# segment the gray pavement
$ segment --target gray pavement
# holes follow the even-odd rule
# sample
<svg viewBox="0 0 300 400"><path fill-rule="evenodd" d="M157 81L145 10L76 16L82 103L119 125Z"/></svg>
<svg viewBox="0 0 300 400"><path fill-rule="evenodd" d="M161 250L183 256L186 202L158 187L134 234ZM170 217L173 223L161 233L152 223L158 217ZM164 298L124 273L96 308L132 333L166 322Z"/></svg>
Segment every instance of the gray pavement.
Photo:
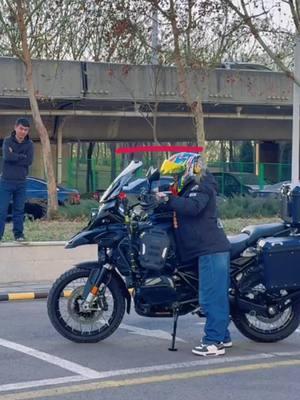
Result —
<svg viewBox="0 0 300 400"><path fill-rule="evenodd" d="M191 352L191 348L198 342L203 330L204 320L190 315L179 318L177 352L168 352L172 323L170 319L141 318L133 312L125 317L120 327L112 336L101 342L93 344L76 344L65 339L56 332L48 319L45 300L10 302L0 304L0 360L0 400L40 399L71 400L91 399L116 400L135 400L155 398L157 400L176 399L199 399L212 400L218 398L225 400L237 399L244 400L256 399L277 400L284 398L291 400L298 400L300 389L299 375L300 359L300 332L296 332L289 338L281 342L270 344L255 343L245 338L232 326L230 327L234 344L233 348L226 351L226 356L210 358L195 357Z"/></svg>

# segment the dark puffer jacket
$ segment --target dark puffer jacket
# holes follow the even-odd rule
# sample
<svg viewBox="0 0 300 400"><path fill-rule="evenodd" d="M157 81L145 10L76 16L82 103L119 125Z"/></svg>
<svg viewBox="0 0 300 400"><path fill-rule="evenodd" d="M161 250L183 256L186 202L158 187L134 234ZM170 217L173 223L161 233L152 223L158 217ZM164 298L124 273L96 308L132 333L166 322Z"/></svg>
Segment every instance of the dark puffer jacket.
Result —
<svg viewBox="0 0 300 400"><path fill-rule="evenodd" d="M171 195L167 204L170 209L176 212L177 223L178 227L174 229L179 253L182 261L188 261L201 255L230 251L230 244L224 232L221 222L217 217L216 200L216 189L217 185L213 176L208 171L201 179L192 177L186 184L181 191L179 197Z"/></svg>
<svg viewBox="0 0 300 400"><path fill-rule="evenodd" d="M11 135L5 138L3 142L3 157L2 178L3 180L16 181L16 182L25 180L28 173L28 167L32 164L33 160L33 142L30 140L28 134L22 143L18 142L15 136L16 134L14 130Z"/></svg>

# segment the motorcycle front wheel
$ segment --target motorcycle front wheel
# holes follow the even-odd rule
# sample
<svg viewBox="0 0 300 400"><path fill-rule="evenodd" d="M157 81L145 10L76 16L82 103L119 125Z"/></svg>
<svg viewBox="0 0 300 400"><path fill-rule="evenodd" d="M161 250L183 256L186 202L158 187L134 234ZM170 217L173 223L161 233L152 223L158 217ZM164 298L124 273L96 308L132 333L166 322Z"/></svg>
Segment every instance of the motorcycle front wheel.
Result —
<svg viewBox="0 0 300 400"><path fill-rule="evenodd" d="M300 322L300 310L299 305L292 304L283 311L278 313L273 316L268 317L252 312L249 313L241 310L235 310L232 316L232 320L239 331L245 336L254 341L267 343L276 342L284 339L291 335L298 327Z"/></svg>
<svg viewBox="0 0 300 400"><path fill-rule="evenodd" d="M123 318L125 311L125 299L121 289L117 281L112 277L108 284L100 286L98 295L91 306L88 310L81 310L81 304L83 297L83 292L89 276L90 271L85 269L78 268L74 268L61 275L53 285L49 293L47 303L48 315L53 326L61 335L72 341L80 343L93 343L101 341L111 335L119 326Z"/></svg>

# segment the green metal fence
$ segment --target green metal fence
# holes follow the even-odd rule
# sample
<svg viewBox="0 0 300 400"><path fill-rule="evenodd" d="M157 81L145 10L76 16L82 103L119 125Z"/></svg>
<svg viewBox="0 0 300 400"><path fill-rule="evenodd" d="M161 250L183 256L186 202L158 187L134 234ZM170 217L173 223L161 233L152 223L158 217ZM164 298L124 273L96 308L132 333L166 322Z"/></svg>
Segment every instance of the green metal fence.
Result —
<svg viewBox="0 0 300 400"><path fill-rule="evenodd" d="M226 195L226 188L232 185L236 185L236 179L239 183L239 192L243 193L243 185L252 185L257 186L262 190L267 185L291 180L291 164L275 163L263 163L233 162L222 162L218 161L208 163L209 170L214 173L218 183L220 192ZM94 159L90 159L91 171L87 180L88 160L85 158L73 158L66 160L67 172L66 181L62 182L70 187L77 188L81 193L92 192L99 190L105 190L109 185L113 177L109 158L103 160L101 164ZM138 177L144 176L151 163L149 158L143 159L143 168L138 173ZM120 158L116 157L115 176L122 170ZM161 160L157 159L156 162L159 166ZM2 164L0 155L0 174Z"/></svg>
<svg viewBox="0 0 300 400"><path fill-rule="evenodd" d="M240 183L241 191L243 185L251 185L258 186L261 190L267 185L291 180L291 164L269 163L262 163L224 162L210 162L208 165L209 169L217 178L221 193L225 194L225 187L229 185L234 185L234 179ZM110 165L97 164L92 158L91 163L91 171L89 175L89 180L87 183L87 160L81 159L82 160L72 159L67 162L68 169L67 180L68 186L76 188L83 193L88 191L92 192L96 190L103 190L107 188L113 178ZM148 164L139 172L138 176L143 176L148 168ZM116 176L122 169L118 162L115 169Z"/></svg>
<svg viewBox="0 0 300 400"><path fill-rule="evenodd" d="M88 173L87 160L82 160L78 161L73 159L74 160L68 160L67 166L68 170L67 179L67 185L74 188L78 189L81 193L88 192L93 192L97 190L105 190L109 185L114 178L116 176L120 173L122 169L120 165L116 165L114 175L110 165L101 165L97 164L94 160L91 160L91 167L88 179L87 177ZM141 169L143 170L138 171L136 176L138 177L145 176L146 168Z"/></svg>

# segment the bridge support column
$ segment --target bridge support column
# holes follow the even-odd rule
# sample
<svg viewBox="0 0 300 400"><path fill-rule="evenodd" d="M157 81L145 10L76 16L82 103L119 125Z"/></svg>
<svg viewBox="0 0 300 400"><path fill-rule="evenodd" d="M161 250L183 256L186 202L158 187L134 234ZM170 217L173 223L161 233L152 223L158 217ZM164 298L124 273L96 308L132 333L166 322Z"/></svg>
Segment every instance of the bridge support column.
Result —
<svg viewBox="0 0 300 400"><path fill-rule="evenodd" d="M60 119L57 131L57 151L56 156L57 156L56 160L57 174L57 183L60 184L62 183L62 150L63 144L62 146L63 140L63 130L67 117L65 117Z"/></svg>
<svg viewBox="0 0 300 400"><path fill-rule="evenodd" d="M62 131L61 127L58 128L57 137L57 183L60 184L61 184L62 180Z"/></svg>
<svg viewBox="0 0 300 400"><path fill-rule="evenodd" d="M258 177L259 173L259 169L260 157L260 142L255 142L255 173Z"/></svg>
<svg viewBox="0 0 300 400"><path fill-rule="evenodd" d="M265 141L260 143L259 150L260 157L259 162L264 164L264 181L274 182L274 183L278 181L278 164L280 161L280 148L279 143L269 141Z"/></svg>

